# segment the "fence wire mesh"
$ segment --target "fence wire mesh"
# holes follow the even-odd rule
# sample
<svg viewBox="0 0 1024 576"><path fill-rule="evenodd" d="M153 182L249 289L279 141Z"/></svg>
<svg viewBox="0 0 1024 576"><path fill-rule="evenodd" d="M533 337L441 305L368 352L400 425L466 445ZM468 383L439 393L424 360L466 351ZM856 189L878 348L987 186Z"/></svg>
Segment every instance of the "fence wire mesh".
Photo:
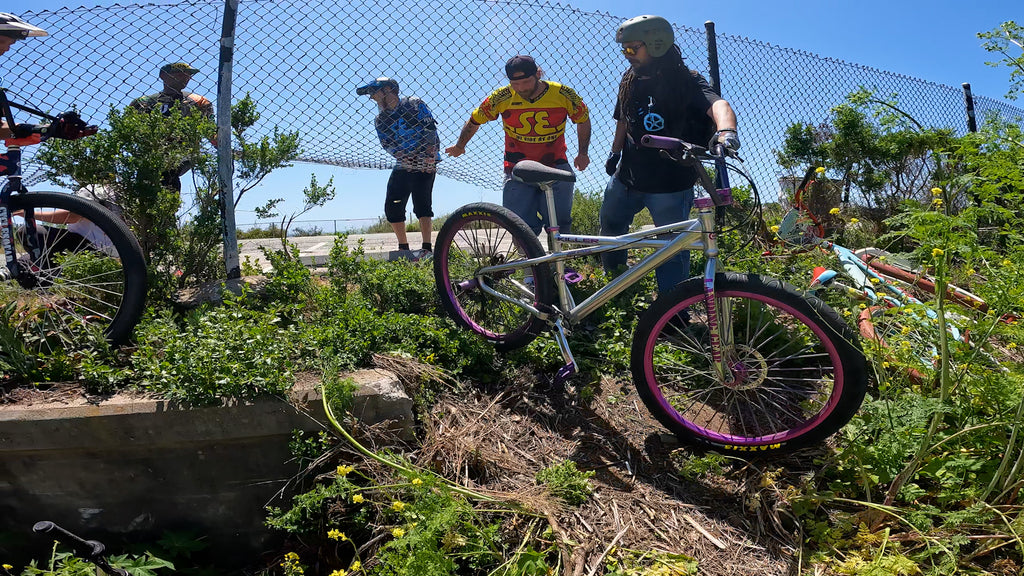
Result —
<svg viewBox="0 0 1024 576"><path fill-rule="evenodd" d="M572 86L589 106L593 129L590 168L577 174L579 189L592 193L603 189L607 180L602 167L613 136L612 112L618 82L627 65L613 40L615 27L625 18L546 2L498 0L429 0L271 1L245 0L239 5L232 80L235 100L249 93L263 116L254 131L270 135L275 128L300 131L302 152L298 160L354 168L390 169L396 160L381 147L373 126L378 107L367 97L355 95L355 88L381 75L398 80L402 95L423 98L433 112L442 149L453 144L471 111L494 89L507 84L503 64L512 54L533 54L548 79ZM188 88L215 101L223 3L217 0L68 9L22 14L29 21L50 30L51 37L22 43L5 63L4 83L18 99L52 111L77 106L86 119L102 122L110 106L122 107L138 96L159 91L158 68L167 62L186 61L200 70ZM926 125L966 132L967 122L961 89L721 33L717 38L723 95L738 112L744 156L766 201L776 199L783 174L774 157L788 126L794 122L821 123L828 119L830 109L862 86L885 98L896 95L902 108ZM498 121L480 129L462 157L441 159L439 174L494 190L502 186L503 133ZM705 30L676 26L676 40L692 68L708 74ZM975 97L978 119L993 111L1007 118L1024 118L1024 110L992 98ZM576 153L575 129L569 127L566 136L570 160ZM359 193L340 184L340 196Z"/></svg>

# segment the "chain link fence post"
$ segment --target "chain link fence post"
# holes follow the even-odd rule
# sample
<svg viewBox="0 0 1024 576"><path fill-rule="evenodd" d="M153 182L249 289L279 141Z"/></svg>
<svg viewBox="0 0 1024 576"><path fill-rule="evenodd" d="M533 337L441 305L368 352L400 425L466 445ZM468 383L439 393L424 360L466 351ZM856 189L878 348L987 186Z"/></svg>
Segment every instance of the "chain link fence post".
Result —
<svg viewBox="0 0 1024 576"><path fill-rule="evenodd" d="M714 22L709 20L704 23L705 29L707 49L707 54L709 70L709 81L713 90L720 96L722 95L721 86L717 42Z"/></svg>
<svg viewBox="0 0 1024 576"><path fill-rule="evenodd" d="M966 111L968 131L973 133L977 131L977 126L974 102L970 83L963 83L962 86L963 90L965 107Z"/></svg>
<svg viewBox="0 0 1024 576"><path fill-rule="evenodd" d="M233 182L233 160L231 136L232 76L235 30L239 0L225 0L223 16L218 76L217 109L217 142L219 193L220 205L223 222L223 248L226 272L228 280L241 278L236 231Z"/></svg>

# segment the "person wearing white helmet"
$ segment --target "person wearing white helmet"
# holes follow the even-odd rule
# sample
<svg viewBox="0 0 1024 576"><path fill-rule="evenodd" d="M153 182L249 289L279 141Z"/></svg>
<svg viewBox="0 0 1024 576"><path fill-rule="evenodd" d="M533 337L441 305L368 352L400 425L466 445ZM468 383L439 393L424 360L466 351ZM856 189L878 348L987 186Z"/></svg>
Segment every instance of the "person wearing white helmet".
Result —
<svg viewBox="0 0 1024 576"><path fill-rule="evenodd" d="M8 13L0 12L0 55L4 54L10 50L17 41L25 39L29 37L39 37L48 35L46 31L30 24L15 15ZM0 139L7 139L12 137L13 135L7 124L6 120L0 118Z"/></svg>
<svg viewBox="0 0 1024 576"><path fill-rule="evenodd" d="M600 215L602 235L626 234L635 214L647 207L656 226L663 226L688 219L693 202L693 186L698 178L696 172L660 155L659 150L639 146L640 139L646 134L672 137L703 145L713 140L732 150L739 149L736 115L728 102L715 93L705 79L686 65L679 48L674 42L673 28L667 20L658 16L644 15L627 20L617 28L615 38L630 66L621 79L614 114L616 129L606 169L611 178L606 188ZM666 293L689 276L689 251L684 251L655 270L659 293ZM626 251L615 251L602 254L602 263L607 272L616 273L626 265Z"/></svg>

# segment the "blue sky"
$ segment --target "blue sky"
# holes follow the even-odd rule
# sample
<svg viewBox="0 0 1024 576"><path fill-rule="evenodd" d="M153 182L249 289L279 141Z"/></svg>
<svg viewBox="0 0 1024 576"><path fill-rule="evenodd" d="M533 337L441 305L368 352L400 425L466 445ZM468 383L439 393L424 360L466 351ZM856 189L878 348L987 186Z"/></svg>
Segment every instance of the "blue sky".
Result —
<svg viewBox="0 0 1024 576"><path fill-rule="evenodd" d="M976 94L1000 99L1007 89L1009 71L984 65L994 57L983 50L976 33L993 29L1006 19L1024 23L1024 4L1017 0L983 0L970 3L948 0L861 0L856 2L820 0L701 2L687 0L638 2L636 9L624 10L622 1L598 0L574 0L561 3L586 11L601 11L626 18L641 13L662 15L674 23L700 29L706 20L714 20L718 33L735 35L952 86L970 82ZM281 190L301 190L313 172L322 184L333 175L340 196L325 208L307 214L303 219L376 219L381 213L388 170L359 170L301 164L275 174L246 197L235 220L241 225L255 220L250 208L265 199L282 195ZM500 193L439 177L434 190L434 209L437 214L447 213L463 203L482 200L500 203ZM106 5L116 4L108 0L66 2L58 0L5 0L3 10L18 13L84 5ZM592 170L600 170L607 150L591 149ZM367 130L371 132L375 107L368 99L360 100L367 117ZM594 32L607 35L611 43L614 30ZM499 131L499 127L489 125L481 130ZM294 204L284 204L285 212L295 208ZM575 141L574 131L570 129L570 143ZM331 224L319 223L329 231Z"/></svg>

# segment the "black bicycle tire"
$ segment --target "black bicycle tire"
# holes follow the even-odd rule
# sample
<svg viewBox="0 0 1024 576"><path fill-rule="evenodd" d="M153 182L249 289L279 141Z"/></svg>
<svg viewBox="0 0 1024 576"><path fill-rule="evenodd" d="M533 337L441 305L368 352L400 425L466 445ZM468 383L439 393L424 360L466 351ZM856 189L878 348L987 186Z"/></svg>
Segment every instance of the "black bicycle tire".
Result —
<svg viewBox="0 0 1024 576"><path fill-rule="evenodd" d="M106 235L117 252L124 276L124 289L116 312L110 322L104 329L105 336L113 345L122 344L127 341L141 317L144 310L147 289L147 268L142 248L134 235L123 221L100 204L68 194L49 192L29 192L10 196L9 209L15 211L31 208L55 208L65 210L88 219Z"/></svg>
<svg viewBox="0 0 1024 576"><path fill-rule="evenodd" d="M860 349L856 332L822 301L813 297L804 297L793 287L778 280L751 274L719 273L716 277L716 292L724 297L735 293L740 300L755 301L781 309L810 330L822 344L838 376L833 376L833 386L820 410L808 417L806 424L768 435L742 438L732 433L709 434L705 426L684 424L677 411L664 396L658 383L648 378L656 373L654 365L654 341L680 311L702 302L704 290L703 278L693 278L676 287L671 293L657 299L641 318L635 331L631 354L631 369L640 397L656 419L683 441L701 448L732 452L785 453L821 442L842 428L857 412L867 391L868 381L867 362ZM741 393L750 390L759 391L760 383L748 389L723 389L722 393L742 400ZM701 401L700 413L711 403ZM762 394L775 394L766 385ZM730 415L717 415L718 420L728 420ZM763 375L768 376L770 370L766 362ZM703 354L710 355L710 349L702 349ZM692 340L696 348L704 344ZM743 295L757 295L758 300ZM841 388L836 394L836 383Z"/></svg>
<svg viewBox="0 0 1024 576"><path fill-rule="evenodd" d="M488 330L472 319L469 312L461 305L450 278L450 251L457 234L472 222L486 221L507 232L515 246L524 252L527 259L543 256L545 252L540 242L522 219L509 209L490 203L474 203L463 206L452 213L437 234L433 259L436 285L443 309L460 326L475 332L494 344L498 351L507 351L523 347L533 340L546 326L545 321L533 315L526 315L521 325L512 331L498 332ZM544 307L552 305L554 298L553 276L548 265L542 264L534 267L534 307Z"/></svg>

